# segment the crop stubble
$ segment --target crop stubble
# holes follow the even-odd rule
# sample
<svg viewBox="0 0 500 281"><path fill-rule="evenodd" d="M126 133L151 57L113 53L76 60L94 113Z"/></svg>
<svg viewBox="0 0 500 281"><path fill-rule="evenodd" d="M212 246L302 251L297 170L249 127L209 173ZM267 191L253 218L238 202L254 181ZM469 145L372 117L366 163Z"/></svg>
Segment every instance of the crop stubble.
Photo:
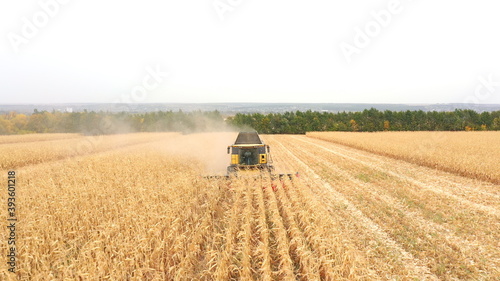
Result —
<svg viewBox="0 0 500 281"><path fill-rule="evenodd" d="M15 165L19 178L19 261L17 277L27 279L66 279L197 280L279 280L296 279L300 280L473 279L494 279L499 277L499 227L498 208L500 201L498 185L453 175L343 146L302 136L263 136L271 147L278 171L300 172L299 179L278 181L267 178L222 180L206 180L199 176L207 172L207 157L225 152L225 146L232 142L235 134L197 134L184 136L177 134L131 135L132 141L107 139L96 150L83 154L65 153L61 146L51 148L61 153L34 162L29 160L30 155L43 155L44 145L40 145L23 155L23 150L18 150L19 160ZM2 267L0 274L1 279L14 278ZM67 144L72 146L77 138L68 136ZM45 142L65 142L64 138ZM0 246L2 252L6 252L5 243Z"/></svg>

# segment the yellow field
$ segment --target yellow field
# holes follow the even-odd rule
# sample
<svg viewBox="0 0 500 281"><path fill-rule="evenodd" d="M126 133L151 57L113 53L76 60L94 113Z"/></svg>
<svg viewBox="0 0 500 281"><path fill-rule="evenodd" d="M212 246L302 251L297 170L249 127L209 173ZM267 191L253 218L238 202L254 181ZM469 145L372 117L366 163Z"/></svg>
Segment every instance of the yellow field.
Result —
<svg viewBox="0 0 500 281"><path fill-rule="evenodd" d="M26 135L26 140L19 139L20 136L4 136L0 137L0 169L12 169L26 165L39 163L98 152L134 144L143 143L165 138L165 134L146 133L141 135L119 135L97 136L85 136L73 134L50 134L44 137L44 135ZM12 142L13 138L17 141ZM38 137L39 141L35 141Z"/></svg>
<svg viewBox="0 0 500 281"><path fill-rule="evenodd" d="M0 143L0 151L16 151L16 157L1 155L11 163L1 162L3 182L7 182L7 170L16 170L17 183L17 275L8 273L6 263L7 242L0 242L0 280L51 280L249 280L500 280L500 185L448 173L341 145L304 136L276 135L262 136L271 149L277 172L299 173L300 177L289 180L254 179L208 180L199 175L224 173L228 161L225 148L234 141L235 133L166 134L137 134L103 137L89 149L74 153L78 144L89 140L82 136L32 143L29 150L24 144ZM7 202L7 192L1 192L0 201ZM2 210L2 218L6 221L6 210Z"/></svg>
<svg viewBox="0 0 500 281"><path fill-rule="evenodd" d="M78 138L82 136L78 134L61 133L59 134L39 134L17 135L9 135L1 136L0 139L0 144L11 143L31 142L35 142L55 140L61 139Z"/></svg>
<svg viewBox="0 0 500 281"><path fill-rule="evenodd" d="M500 183L500 130L490 132L386 132L364 133L334 132L308 132L307 136L319 139L330 141L375 153L396 158L431 167L472 177L491 181L495 183Z"/></svg>

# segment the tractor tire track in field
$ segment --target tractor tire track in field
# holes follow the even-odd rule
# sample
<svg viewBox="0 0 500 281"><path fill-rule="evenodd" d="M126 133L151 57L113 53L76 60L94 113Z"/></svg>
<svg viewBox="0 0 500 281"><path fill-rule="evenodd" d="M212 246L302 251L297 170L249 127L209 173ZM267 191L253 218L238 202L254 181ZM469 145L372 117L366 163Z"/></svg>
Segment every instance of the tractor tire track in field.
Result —
<svg viewBox="0 0 500 281"><path fill-rule="evenodd" d="M349 155L361 156L361 153L352 148L355 152L345 149L335 147L336 151L327 147L323 144L309 141L309 139L294 137L295 139L339 156L346 159L357 162L370 168L390 175L401 179L428 190L451 198L459 202L463 205L474 208L500 218L500 213L498 208L473 202L468 199L464 198L465 195L460 196L455 194L452 188L440 187L442 186L436 183L436 178L421 177L426 172L421 172L422 170L430 172L432 169L414 164L405 163L404 161L393 159L388 157L385 159L390 160L383 163L374 157L369 157L372 159L363 160ZM400 171L394 172L388 169L389 166L397 169L401 164L405 165L406 171L412 171L417 170L416 167L420 170L417 177L414 173L403 174ZM476 191L478 196L488 196L492 199L498 199L499 195L478 191L481 188L470 188L469 186L468 191L471 193ZM495 200L494 204L500 207L500 200ZM331 144L321 140L329 146ZM447 174L446 172L442 172L442 174ZM339 152L341 150L346 153Z"/></svg>
<svg viewBox="0 0 500 281"><path fill-rule="evenodd" d="M368 215L374 220L389 223L395 218L399 223L386 225L386 231L397 233L393 237L399 240L402 245L406 244L406 240L412 240L416 239L413 247L407 249L417 255L431 251L437 251L441 253L433 260L434 267L445 267L449 264L460 264L460 268L468 269L463 274L469 271L487 276L491 272L495 272L499 265L498 238L498 220L479 212L469 214L465 221L454 220L453 216L461 211L454 209L456 202L450 201L450 207L442 199L423 189L416 189L401 180L398 184L397 178L389 178L385 181L371 182L365 182L355 177L356 173L348 174L354 169L362 169L363 167L351 165L356 162L344 161L339 157L331 158L329 154L318 153L314 156L318 164L316 168L327 169L331 174L342 177L345 181L332 181L330 176L325 178L333 185L342 187L339 191L346 195L350 195L352 200L356 201L359 196L365 197L358 205L365 208ZM287 142L288 148L297 153L301 159L308 159L310 153L301 151L303 147L291 142ZM446 271L460 271L460 269L446 269ZM421 197L426 193L430 193L430 197ZM376 210L385 210L381 213ZM385 213L390 212L390 217Z"/></svg>
<svg viewBox="0 0 500 281"><path fill-rule="evenodd" d="M482 191L483 187L491 188L491 183L473 180L409 163L332 143L300 136L265 136L270 145L275 147L275 157L278 166L283 163L290 169L289 163L298 163L303 173L321 181L318 185L330 190L332 194L318 192L324 202L333 205L338 205L340 200L345 200L346 208L366 218L357 220L363 221L373 229L380 229L383 234L378 235L388 238L412 259L416 259L418 265L425 266L440 279L456 278L460 279L475 278L486 279L498 276L500 263L499 240L498 200L495 190ZM429 260L425 253L433 250L442 252ZM400 225L391 225L393 219L400 217ZM360 171L365 172L367 178L357 177ZM428 171L435 177L421 176ZM412 244L408 247L406 238Z"/></svg>
<svg viewBox="0 0 500 281"><path fill-rule="evenodd" d="M449 172L431 168L388 156L381 155L348 146L310 137L304 138L295 138L326 147L334 148L335 150L355 156L363 160L376 163L379 165L387 165L387 159L392 159L394 164L390 167L399 174L418 179L427 179L446 187L449 192L454 192L458 195L475 197L479 195L484 195L485 199L490 198L500 199L500 192L499 185L485 181L472 179ZM500 201L496 201L496 205L500 205Z"/></svg>
<svg viewBox="0 0 500 281"><path fill-rule="evenodd" d="M461 208L472 209L472 212L476 213L478 219L487 219L485 223L495 225L499 225L498 214L498 210L495 204L492 206L471 202L470 200L458 195L451 194L452 190L443 190L438 184L434 184L431 182L425 182L415 179L411 176L403 175L400 176L398 173L387 170L392 168L390 163L392 159L389 158L386 165L385 164L386 169L382 168L382 164L378 165L373 165L369 162L363 161L356 161L359 163L380 173L387 174L394 177L394 179L400 179L405 186L408 185L419 188L411 190L411 192L415 192L420 191L420 193L436 193L435 195L442 197L442 200L446 200L454 206L458 204ZM321 148L342 159L342 158L351 160L356 159L344 154L337 153L331 149L319 146ZM411 169L416 169L420 168L425 170L429 168L415 166L413 163ZM494 202L496 198L490 198L489 202ZM352 181L352 176L347 175L350 179ZM332 163L333 167L337 165L336 163ZM425 179L430 180L435 181L434 179ZM307 140L299 140L305 142ZM399 160L395 160L394 161L399 162Z"/></svg>
<svg viewBox="0 0 500 281"><path fill-rule="evenodd" d="M375 156L380 156L397 159L428 168L447 172L451 175L458 175L462 177L475 179L496 185L500 184L500 174L498 168L498 159L500 159L500 150L494 148L500 146L500 132L439 132L433 131L431 132L408 132L358 133L327 132L323 133L317 132L307 133L305 136L337 144L341 147L350 148L370 153ZM440 173L440 177L444 177L445 173Z"/></svg>
<svg viewBox="0 0 500 281"><path fill-rule="evenodd" d="M321 178L312 168L298 157L281 142L274 138L267 138L272 141L270 142L278 145L283 149L279 152L288 154L289 157L283 157L283 159L289 158L288 163L298 163L296 167L300 167L304 174L311 177L311 184L321 187L327 190L337 202L335 203L344 205L350 216L355 219L357 223L360 223L365 230L370 232L376 237L378 241L383 241L386 247L390 248L399 258L403 262L409 273L415 277L422 278L425 280L438 280L437 276L431 273L430 269L426 266L424 262L416 258L402 247L394 240L378 225L369 218L352 203L328 183ZM337 210L330 209L332 214ZM276 145L274 150L277 150Z"/></svg>
<svg viewBox="0 0 500 281"><path fill-rule="evenodd" d="M188 134L162 134L157 140L147 133L131 137L136 143L118 147L119 139L107 138L98 151L57 160L47 159L42 163L19 166L20 195L22 199L23 236L20 240L19 279L73 279L210 280L500 280L500 224L498 214L500 203L500 186L460 176L329 142L298 135L270 135L261 137L270 147L277 173L292 174L299 172L293 179L271 177L261 173L259 177L202 177L213 171L214 164L220 164L215 171L225 170L227 163L220 155L234 138L234 134L222 133ZM39 148L41 157L48 141L43 141ZM65 149L56 147L54 151L64 156ZM0 279L6 276L6 270L0 270ZM20 143L17 149L21 151L26 147ZM28 162L29 150L24 157ZM73 142L55 141L60 144Z"/></svg>

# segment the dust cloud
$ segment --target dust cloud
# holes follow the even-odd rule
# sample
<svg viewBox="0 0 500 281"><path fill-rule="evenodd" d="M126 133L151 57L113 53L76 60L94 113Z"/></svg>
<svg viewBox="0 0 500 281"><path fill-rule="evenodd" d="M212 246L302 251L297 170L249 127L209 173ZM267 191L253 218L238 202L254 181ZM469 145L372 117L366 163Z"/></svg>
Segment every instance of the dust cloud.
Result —
<svg viewBox="0 0 500 281"><path fill-rule="evenodd" d="M227 153L227 146L233 144L237 136L237 132L211 132L209 133L195 133L191 134L171 133L167 133L164 140L157 142L157 149L159 153L163 153L166 157L179 156L191 161L193 165L199 165L201 162L203 173L207 175L225 175L227 167L230 161L230 157Z"/></svg>
<svg viewBox="0 0 500 281"><path fill-rule="evenodd" d="M114 140L120 139L119 143L133 143L135 138L137 138L139 132L142 136L149 134L155 150L167 157L182 157L187 161L191 161L194 169L201 169L203 174L210 175L225 175L227 171L227 167L230 163L230 155L227 154L227 147L233 144L239 131L253 131L250 127L238 128L231 126L220 120L214 120L204 116L195 114L189 119L187 123L177 123L171 124L171 128L176 132L168 132L158 129L162 126L157 126L158 130L153 130L147 132L141 132L129 122L124 115L119 118L103 118L96 127L82 132L89 139L95 139L97 144L103 136L112 135ZM152 129L156 126L154 126L148 128Z"/></svg>

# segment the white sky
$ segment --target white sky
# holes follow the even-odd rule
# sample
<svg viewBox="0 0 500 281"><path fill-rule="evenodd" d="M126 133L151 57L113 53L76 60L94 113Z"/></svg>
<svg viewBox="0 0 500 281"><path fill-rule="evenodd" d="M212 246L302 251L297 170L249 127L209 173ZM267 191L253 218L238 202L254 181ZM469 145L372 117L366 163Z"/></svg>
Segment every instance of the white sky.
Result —
<svg viewBox="0 0 500 281"><path fill-rule="evenodd" d="M262 1L252 0L144 0L140 1L54 0L1 0L0 8L0 103L45 103L130 101L135 102L266 102L449 103L461 102L500 103L500 2L492 0L460 1L400 0L354 0L348 1L314 0L307 1L285 0ZM366 46L356 45L357 28L373 32ZM169 73L168 77L160 77L158 86L147 72L156 68ZM341 44L361 47L348 60L342 51ZM385 18L384 26L375 23L373 13L389 13L393 12L390 19ZM222 21L213 4L234 5L231 11L225 11ZM42 27L45 13L40 3L48 3L52 15ZM23 18L40 26L31 31ZM148 90L143 89L143 80L147 80Z"/></svg>

